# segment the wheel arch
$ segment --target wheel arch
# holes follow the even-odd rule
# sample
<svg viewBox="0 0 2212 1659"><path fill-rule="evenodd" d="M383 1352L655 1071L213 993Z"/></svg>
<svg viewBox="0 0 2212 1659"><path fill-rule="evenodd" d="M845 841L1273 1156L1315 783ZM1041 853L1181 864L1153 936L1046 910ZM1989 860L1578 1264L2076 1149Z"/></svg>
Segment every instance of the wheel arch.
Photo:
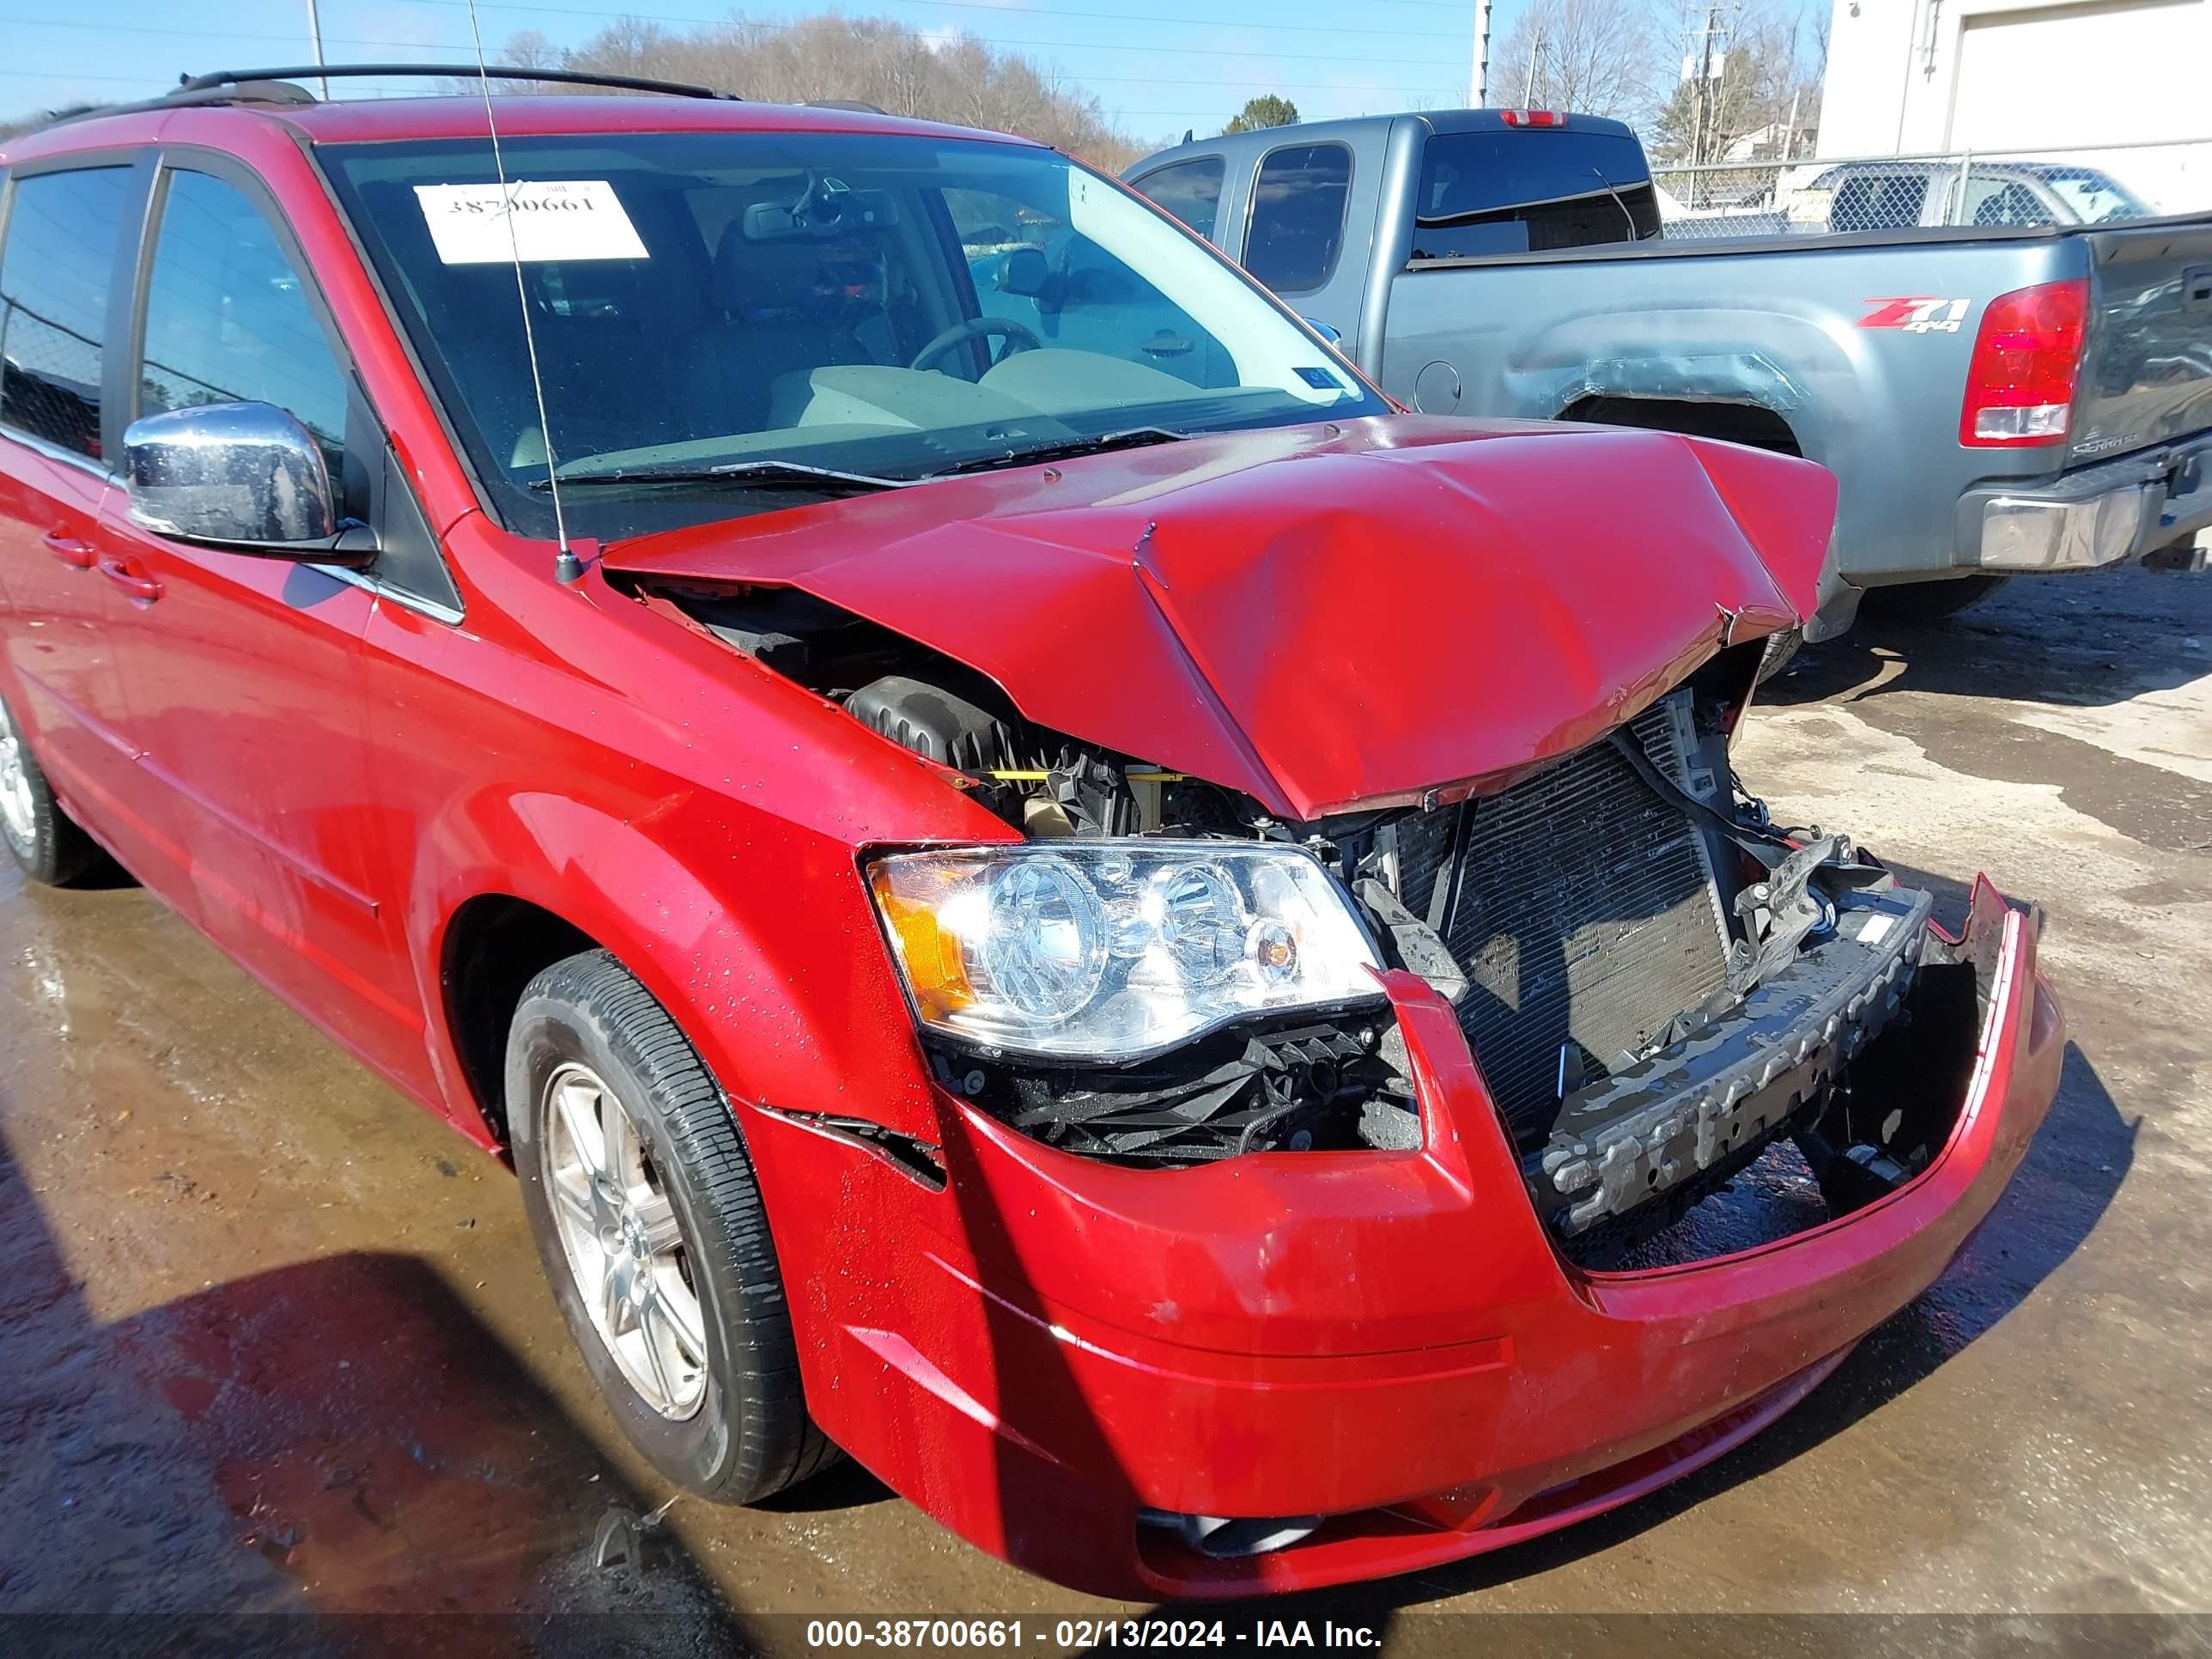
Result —
<svg viewBox="0 0 2212 1659"><path fill-rule="evenodd" d="M854 945L879 934L848 848L790 825L739 839L712 800L694 795L647 820L624 819L576 799L536 793L467 802L424 837L424 846L466 847L468 856L418 870L410 906L420 922L420 969L439 1030L433 1045L451 1116L487 1145L505 1146L504 1057L507 1034L522 989L540 969L582 950L607 950L661 1003L729 1097L789 1109L854 1112L856 1102L887 1127L929 1137L936 1121L908 1014L888 961Z"/></svg>
<svg viewBox="0 0 2212 1659"><path fill-rule="evenodd" d="M583 929L548 908L507 892L482 892L463 900L443 929L438 978L441 1013L469 1098L493 1140L504 1148L509 1142L504 1088L506 1042L524 990L540 971L567 957L604 946Z"/></svg>
<svg viewBox="0 0 2212 1659"><path fill-rule="evenodd" d="M1794 457L1806 454L1799 434L1782 411L1766 404L1749 399L1692 399L1635 394L1596 393L1582 396L1559 412L1559 419L1668 431L1741 444Z"/></svg>

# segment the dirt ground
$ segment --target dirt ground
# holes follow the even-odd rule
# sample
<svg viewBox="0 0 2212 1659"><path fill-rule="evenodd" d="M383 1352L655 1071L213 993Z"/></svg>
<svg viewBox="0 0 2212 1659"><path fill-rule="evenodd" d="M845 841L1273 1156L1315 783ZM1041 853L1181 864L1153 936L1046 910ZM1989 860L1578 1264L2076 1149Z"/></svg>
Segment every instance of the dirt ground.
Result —
<svg viewBox="0 0 2212 1659"><path fill-rule="evenodd" d="M12 1239L0 1285L0 1607L11 1613L273 1611L602 1614L674 1651L799 1641L779 1613L1053 1613L1085 1602L975 1553L849 1465L766 1511L675 1504L642 1570L604 1573L586 1565L595 1528L611 1510L647 1510L669 1492L616 1441L544 1287L508 1175L370 1077L135 888L27 892L0 874L0 1238ZM1936 1289L1880 1330L1784 1423L1692 1480L1578 1529L1462 1567L1368 1588L1334 1602L1410 1636L1438 1611L2212 1612L2212 582L2128 573L2014 586L1952 624L1862 633L1804 658L1769 696L1739 747L1739 769L1784 821L1842 828L1936 883L1954 915L1976 869L2049 913L2044 963L2058 981L2073 1034L2061 1097L2012 1192ZM562 1626L507 1619L542 1650Z"/></svg>

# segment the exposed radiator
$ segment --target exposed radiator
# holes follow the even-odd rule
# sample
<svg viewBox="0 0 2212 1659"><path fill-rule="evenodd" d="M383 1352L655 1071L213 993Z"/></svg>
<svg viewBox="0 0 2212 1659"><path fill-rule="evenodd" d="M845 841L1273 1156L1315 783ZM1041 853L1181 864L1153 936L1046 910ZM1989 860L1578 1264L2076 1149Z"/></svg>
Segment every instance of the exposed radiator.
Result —
<svg viewBox="0 0 2212 1659"><path fill-rule="evenodd" d="M1706 842L1686 813L1649 787L1608 742L1597 742L1498 794L1397 821L1395 854L1400 899L1439 933L1471 983L1459 1017L1493 1095L1523 1147L1542 1144L1558 1111L1563 1046L1585 1082L1602 1076L1614 1055L1640 1048L1678 1013L1698 1006L1725 984L1726 928ZM1678 693L1642 713L1632 726L1656 768L1697 794L1710 792L1711 779L1686 770L1687 693Z"/></svg>

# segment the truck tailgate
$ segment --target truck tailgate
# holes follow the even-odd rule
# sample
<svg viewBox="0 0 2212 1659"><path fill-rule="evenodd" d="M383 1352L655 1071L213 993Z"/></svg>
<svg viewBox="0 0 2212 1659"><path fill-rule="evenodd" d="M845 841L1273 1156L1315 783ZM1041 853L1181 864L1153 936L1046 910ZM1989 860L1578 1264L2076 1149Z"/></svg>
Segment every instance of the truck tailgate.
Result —
<svg viewBox="0 0 2212 1659"><path fill-rule="evenodd" d="M2212 216L2086 233L2095 271L2094 311L2077 390L2070 454L2077 462L2108 458L2212 428Z"/></svg>

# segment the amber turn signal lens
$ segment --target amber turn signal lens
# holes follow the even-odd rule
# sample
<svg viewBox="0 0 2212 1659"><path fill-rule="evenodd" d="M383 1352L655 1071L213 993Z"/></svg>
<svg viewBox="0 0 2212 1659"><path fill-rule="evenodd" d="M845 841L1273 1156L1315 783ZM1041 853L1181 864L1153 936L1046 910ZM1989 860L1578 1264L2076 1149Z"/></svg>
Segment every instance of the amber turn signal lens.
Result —
<svg viewBox="0 0 2212 1659"><path fill-rule="evenodd" d="M878 902L893 933L919 1015L926 1021L935 1021L973 1002L975 994L968 977L958 939L943 927L939 910L927 901L894 891L887 875L878 869L871 878Z"/></svg>

